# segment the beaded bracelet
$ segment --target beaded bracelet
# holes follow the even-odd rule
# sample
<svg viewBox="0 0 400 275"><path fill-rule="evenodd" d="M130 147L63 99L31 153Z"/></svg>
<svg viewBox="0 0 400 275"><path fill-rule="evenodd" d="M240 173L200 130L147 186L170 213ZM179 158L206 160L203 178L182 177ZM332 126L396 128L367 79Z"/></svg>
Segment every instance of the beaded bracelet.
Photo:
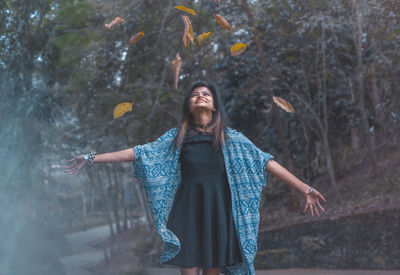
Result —
<svg viewBox="0 0 400 275"><path fill-rule="evenodd" d="M304 195L306 196L312 193L315 189L311 187L310 187L309 191Z"/></svg>
<svg viewBox="0 0 400 275"><path fill-rule="evenodd" d="M94 150L91 150L89 154L85 154L84 156L85 162L86 160L86 164L88 167L92 167L94 162L94 160L96 153Z"/></svg>

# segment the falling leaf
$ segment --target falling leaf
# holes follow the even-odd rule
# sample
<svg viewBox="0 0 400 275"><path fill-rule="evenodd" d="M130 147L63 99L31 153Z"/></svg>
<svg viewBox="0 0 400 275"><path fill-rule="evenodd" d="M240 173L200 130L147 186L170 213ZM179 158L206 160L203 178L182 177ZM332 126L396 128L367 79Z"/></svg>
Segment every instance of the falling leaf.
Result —
<svg viewBox="0 0 400 275"><path fill-rule="evenodd" d="M104 25L106 26L105 27L110 30L112 27L123 22L125 20L123 19L122 18L117 16L116 18L109 23Z"/></svg>
<svg viewBox="0 0 400 275"><path fill-rule="evenodd" d="M190 21L188 16L183 15L182 18L185 24L185 28L183 38L183 42L186 48L188 47L190 42L194 43L194 38L193 29Z"/></svg>
<svg viewBox="0 0 400 275"><path fill-rule="evenodd" d="M239 55L245 51L247 47L247 45L243 43L236 43L236 44L232 46L230 50L231 52L231 56L235 56Z"/></svg>
<svg viewBox="0 0 400 275"><path fill-rule="evenodd" d="M220 15L218 14L216 14L216 19L218 24L224 29L230 30L232 29L231 26L227 20Z"/></svg>
<svg viewBox="0 0 400 275"><path fill-rule="evenodd" d="M124 102L119 104L114 108L114 120L124 115L126 112L131 111L132 111L132 103L128 102Z"/></svg>
<svg viewBox="0 0 400 275"><path fill-rule="evenodd" d="M177 53L175 59L171 62L173 74L174 74L174 87L176 90L178 86L178 82L179 74L182 64L181 57L180 59L179 53Z"/></svg>
<svg viewBox="0 0 400 275"><path fill-rule="evenodd" d="M277 105L283 109L288 112L294 112L294 109L290 103L286 101L279 97L275 96L273 96L273 100Z"/></svg>
<svg viewBox="0 0 400 275"><path fill-rule="evenodd" d="M194 10L181 5L177 6L175 6L175 8L186 12L195 16L196 14Z"/></svg>
<svg viewBox="0 0 400 275"><path fill-rule="evenodd" d="M202 34L198 36L198 42L200 46L202 42L202 41L207 38L213 33L210 32L206 32L202 33Z"/></svg>
<svg viewBox="0 0 400 275"><path fill-rule="evenodd" d="M129 41L129 45L131 45L135 43L141 39L144 35L144 32L142 31L138 33L131 37Z"/></svg>

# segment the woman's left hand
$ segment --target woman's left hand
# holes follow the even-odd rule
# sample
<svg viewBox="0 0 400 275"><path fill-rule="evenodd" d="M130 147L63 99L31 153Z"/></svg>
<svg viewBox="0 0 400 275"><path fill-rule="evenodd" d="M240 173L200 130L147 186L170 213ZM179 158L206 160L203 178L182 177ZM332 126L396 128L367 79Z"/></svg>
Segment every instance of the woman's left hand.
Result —
<svg viewBox="0 0 400 275"><path fill-rule="evenodd" d="M302 214L305 214L308 208L310 211L312 216L314 216L314 211L318 217L320 213L319 212L318 207L322 213L323 212L325 211L323 207L321 205L319 199L320 199L324 202L326 202L326 200L317 190L313 189L311 192L306 195L306 204Z"/></svg>

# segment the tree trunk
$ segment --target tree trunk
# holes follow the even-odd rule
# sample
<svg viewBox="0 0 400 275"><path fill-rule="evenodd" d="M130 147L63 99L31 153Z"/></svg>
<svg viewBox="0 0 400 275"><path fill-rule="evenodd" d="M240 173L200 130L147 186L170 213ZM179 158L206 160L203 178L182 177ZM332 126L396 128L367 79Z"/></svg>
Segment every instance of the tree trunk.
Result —
<svg viewBox="0 0 400 275"><path fill-rule="evenodd" d="M261 40L256 26L254 20L251 10L246 0L242 0L242 5L244 8L248 18L250 27L251 27L256 42L257 52L261 62L261 67L263 75L263 79L265 84L265 89L271 101L274 94L270 84L270 78L267 66L266 58L263 49ZM274 120L274 127L278 135L280 143L281 144L285 160L289 171L293 172L294 170L293 162L291 156L288 146L286 138L282 125L282 120L280 117L279 111L274 104L272 107ZM298 198L296 194L296 190L292 187L290 187L290 208L293 210L298 210L300 207L300 203Z"/></svg>
<svg viewBox="0 0 400 275"><path fill-rule="evenodd" d="M322 53L323 77L322 85L323 99L323 123L320 128L323 137L323 141L325 154L327 165L328 172L331 184L335 192L337 198L342 202L342 199L338 190L338 189L335 177L335 171L332 157L330 147L329 138L329 126L328 122L327 101L326 68L326 54L325 29L324 22L322 22L322 41L321 45Z"/></svg>
<svg viewBox="0 0 400 275"><path fill-rule="evenodd" d="M377 84L377 80L376 75L375 73L370 76L371 90L371 96L373 104L375 117L378 125L375 136L379 136L377 137L379 138L383 137L384 127L384 117L383 115L381 102L379 90Z"/></svg>
<svg viewBox="0 0 400 275"><path fill-rule="evenodd" d="M370 127L368 120L367 115L365 104L364 74L364 67L362 59L362 32L363 34L362 25L362 16L360 7L356 1L357 0L353 0L353 5L356 11L356 16L357 20L356 25L357 28L354 32L353 38L357 55L357 76L359 91L359 107L361 115L362 126L364 143L367 148L367 154L372 161L373 166L375 175L379 175L380 173L379 169L374 152L372 146L371 136L369 131Z"/></svg>
<svg viewBox="0 0 400 275"><path fill-rule="evenodd" d="M356 154L360 153L359 152L360 144L360 140L358 132L356 127L352 127L351 130L351 134L352 146ZM355 97L353 85L353 82L350 76L349 79L349 85L352 97L352 102L355 107L356 102L355 101Z"/></svg>
<svg viewBox="0 0 400 275"><path fill-rule="evenodd" d="M90 181L92 185L93 186L97 189L100 196L101 200L103 203L104 209L106 213L106 217L109 225L112 242L115 238L115 234L113 226L112 218L110 212L111 212L110 209L107 197L105 194L103 189L101 185L101 182L99 173L96 173L97 181L99 184L97 185L95 180L94 180L91 172L88 172L88 176Z"/></svg>
<svg viewBox="0 0 400 275"><path fill-rule="evenodd" d="M85 217L87 216L86 197L84 192L82 189L81 193L82 203L82 216Z"/></svg>
<svg viewBox="0 0 400 275"><path fill-rule="evenodd" d="M92 185L90 188L90 215L93 215L94 211L94 202L95 198L94 193L94 189Z"/></svg>
<svg viewBox="0 0 400 275"><path fill-rule="evenodd" d="M109 195L111 199L116 227L116 229L117 233L121 233L120 220L118 212L118 189L117 184L115 181L113 186L110 173L108 166L106 166L106 170L107 176L109 183Z"/></svg>
<svg viewBox="0 0 400 275"><path fill-rule="evenodd" d="M118 202L122 202L123 209L124 215L124 217L123 224L119 226L121 227L122 226L123 227L119 229L125 231L127 227L126 224L126 218L125 220L126 214L126 208L123 199L123 193L122 180L118 173L116 166L111 166L113 167L114 183L115 181L116 191L115 198L117 210L117 214L119 214L118 209L119 211Z"/></svg>

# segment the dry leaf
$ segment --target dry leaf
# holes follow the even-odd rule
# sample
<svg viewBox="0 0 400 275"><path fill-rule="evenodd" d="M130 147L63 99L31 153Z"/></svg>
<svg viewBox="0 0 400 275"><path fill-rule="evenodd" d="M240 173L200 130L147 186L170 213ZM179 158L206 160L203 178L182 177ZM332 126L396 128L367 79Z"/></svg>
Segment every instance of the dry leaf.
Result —
<svg viewBox="0 0 400 275"><path fill-rule="evenodd" d="M171 62L173 74L174 74L174 88L177 89L178 85L179 74L182 64L181 58L180 57L178 52L174 60Z"/></svg>
<svg viewBox="0 0 400 275"><path fill-rule="evenodd" d="M284 110L288 112L294 112L294 109L290 103L286 101L279 97L275 96L273 96L273 101L280 107Z"/></svg>
<svg viewBox="0 0 400 275"><path fill-rule="evenodd" d="M135 43L141 39L144 35L144 32L142 31L138 33L131 37L129 41L129 45L131 45Z"/></svg>
<svg viewBox="0 0 400 275"><path fill-rule="evenodd" d="M231 26L227 20L220 15L218 14L216 14L216 20L219 25L224 29L230 30L232 29Z"/></svg>
<svg viewBox="0 0 400 275"><path fill-rule="evenodd" d="M200 46L202 42L202 41L207 38L213 33L210 32L205 32L198 36L198 42Z"/></svg>
<svg viewBox="0 0 400 275"><path fill-rule="evenodd" d="M186 48L188 47L190 42L194 43L194 38L193 29L190 21L188 16L183 15L182 18L185 24L185 28L183 38L183 42Z"/></svg>
<svg viewBox="0 0 400 275"><path fill-rule="evenodd" d="M114 108L114 120L124 115L126 112L131 111L132 111L132 103L128 102L124 102L119 104Z"/></svg>
<svg viewBox="0 0 400 275"><path fill-rule="evenodd" d="M231 56L235 56L239 55L245 51L247 47L247 45L243 43L236 43L236 44L232 46L230 50L231 52Z"/></svg>
<svg viewBox="0 0 400 275"><path fill-rule="evenodd" d="M109 23L104 25L106 26L105 27L110 30L112 27L123 22L125 20L120 17L117 17Z"/></svg>
<svg viewBox="0 0 400 275"><path fill-rule="evenodd" d="M193 15L195 16L196 14L194 10L181 5L177 6L175 6L175 8L183 11Z"/></svg>

